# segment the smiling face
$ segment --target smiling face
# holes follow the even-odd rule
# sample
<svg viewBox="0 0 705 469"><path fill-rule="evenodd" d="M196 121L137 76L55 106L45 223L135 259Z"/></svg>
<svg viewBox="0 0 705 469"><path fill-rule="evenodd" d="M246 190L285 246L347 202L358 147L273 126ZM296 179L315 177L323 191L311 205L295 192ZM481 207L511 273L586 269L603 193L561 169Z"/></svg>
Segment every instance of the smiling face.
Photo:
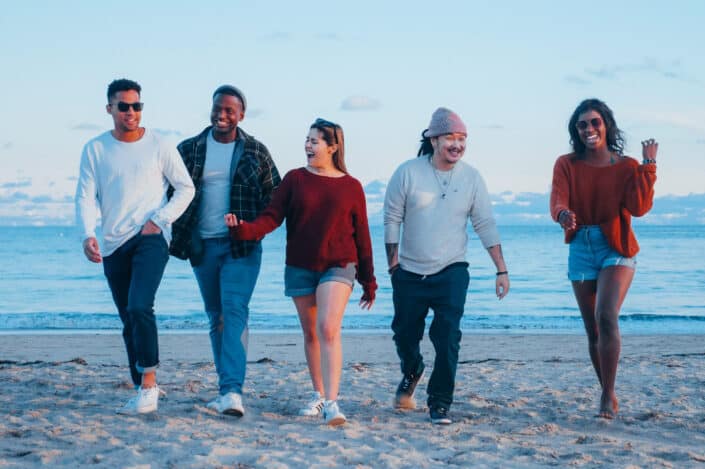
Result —
<svg viewBox="0 0 705 469"><path fill-rule="evenodd" d="M309 165L313 167L321 167L323 168L333 166L333 155L337 149L337 145L329 145L324 139L321 131L315 128L311 128L305 142L305 150L308 162Z"/></svg>
<svg viewBox="0 0 705 469"><path fill-rule="evenodd" d="M132 132L138 131L141 118L141 110L136 112L131 104L140 102L140 95L136 90L118 91L111 99L110 102L106 107L107 112L112 116L114 122L114 126L116 134L121 135ZM119 102L130 104L126 111L120 111L118 107Z"/></svg>
<svg viewBox="0 0 705 469"><path fill-rule="evenodd" d="M592 110L588 110L577 117L576 127L580 139L587 150L592 151L600 150L608 145L607 140L607 130L603 119L599 112Z"/></svg>
<svg viewBox="0 0 705 469"><path fill-rule="evenodd" d="M237 133L237 127L239 123L244 117L244 113L241 101L237 97L221 93L214 97L210 118L213 126L213 135L216 141L223 143L228 143L235 140Z"/></svg>
<svg viewBox="0 0 705 469"><path fill-rule="evenodd" d="M433 147L434 151L433 157L437 164L445 168L449 168L455 165L463 156L465 151L467 138L465 134L461 133L453 133L431 138L431 143Z"/></svg>

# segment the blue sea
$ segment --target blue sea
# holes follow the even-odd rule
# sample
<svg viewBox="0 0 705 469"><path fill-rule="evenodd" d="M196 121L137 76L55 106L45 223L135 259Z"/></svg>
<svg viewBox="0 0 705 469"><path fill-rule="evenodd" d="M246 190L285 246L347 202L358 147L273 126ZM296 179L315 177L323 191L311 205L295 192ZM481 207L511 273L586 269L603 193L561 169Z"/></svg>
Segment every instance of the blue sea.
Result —
<svg viewBox="0 0 705 469"><path fill-rule="evenodd" d="M69 227L0 227L0 333L56 331L117 333L121 327L100 265L89 263L83 256L76 229ZM494 294L495 269L487 253L472 234L468 248L471 279L462 327L466 333L534 333L583 334L583 327L566 273L567 249L558 225L546 226L501 226L502 245L511 275L511 291L504 300L498 301ZM636 225L636 231L642 250L638 257L637 273L621 313L620 321L622 334L705 334L705 234L702 226L668 226ZM299 332L299 326L293 303L283 295L285 233L283 227L265 238L262 270L251 304L250 326L253 332ZM156 300L156 312L161 333L206 331L207 322L194 276L188 263L171 257ZM382 226L371 227L379 288L375 305L371 312L359 310L360 286L356 285L343 321L344 332L389 332L392 315L391 285L386 270Z"/></svg>

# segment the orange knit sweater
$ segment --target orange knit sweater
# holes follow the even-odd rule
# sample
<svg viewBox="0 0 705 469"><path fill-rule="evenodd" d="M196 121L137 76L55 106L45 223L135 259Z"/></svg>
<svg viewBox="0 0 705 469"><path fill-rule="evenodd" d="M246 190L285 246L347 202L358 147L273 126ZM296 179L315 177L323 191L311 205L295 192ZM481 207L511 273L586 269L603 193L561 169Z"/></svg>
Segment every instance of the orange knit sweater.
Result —
<svg viewBox="0 0 705 469"><path fill-rule="evenodd" d="M550 204L551 216L556 222L561 211L567 209L573 211L576 215L578 228L582 225L599 225L611 247L624 256L632 257L640 250L631 226L631 216L642 216L652 208L656 173L656 164L640 164L631 157L623 157L613 165L602 167L591 166L571 153L558 158L554 167ZM565 242L569 243L573 239L576 230L565 230Z"/></svg>

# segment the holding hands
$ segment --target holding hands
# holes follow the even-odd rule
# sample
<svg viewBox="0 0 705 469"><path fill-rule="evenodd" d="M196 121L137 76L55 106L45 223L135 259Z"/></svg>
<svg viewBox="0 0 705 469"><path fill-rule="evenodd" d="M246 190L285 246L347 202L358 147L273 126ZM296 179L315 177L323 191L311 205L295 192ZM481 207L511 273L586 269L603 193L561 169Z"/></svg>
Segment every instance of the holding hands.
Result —
<svg viewBox="0 0 705 469"><path fill-rule="evenodd" d="M658 149L658 143L652 138L641 142L642 146L642 155L644 164L651 163L656 163L656 157Z"/></svg>
<svg viewBox="0 0 705 469"><path fill-rule="evenodd" d="M239 225L243 223L243 221L238 219L236 215L232 213L229 213L224 216L224 220L227 227L231 228Z"/></svg>

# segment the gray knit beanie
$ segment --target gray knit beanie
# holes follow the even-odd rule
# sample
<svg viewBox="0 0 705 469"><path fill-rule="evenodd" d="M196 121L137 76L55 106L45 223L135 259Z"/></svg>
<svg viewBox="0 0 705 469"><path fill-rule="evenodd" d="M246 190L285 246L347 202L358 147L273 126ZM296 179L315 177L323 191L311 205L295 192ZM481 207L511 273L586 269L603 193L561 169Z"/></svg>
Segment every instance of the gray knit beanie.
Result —
<svg viewBox="0 0 705 469"><path fill-rule="evenodd" d="M461 133L467 135L466 127L459 115L447 108L439 107L433 114L427 130L423 134L424 137L436 137L442 135L456 133Z"/></svg>
<svg viewBox="0 0 705 469"><path fill-rule="evenodd" d="M247 102L245 97L241 90L236 87L232 85L222 85L217 88L213 94L213 99L215 99L215 96L219 94L224 94L236 97L241 101L242 105L242 110L245 111L247 106Z"/></svg>

